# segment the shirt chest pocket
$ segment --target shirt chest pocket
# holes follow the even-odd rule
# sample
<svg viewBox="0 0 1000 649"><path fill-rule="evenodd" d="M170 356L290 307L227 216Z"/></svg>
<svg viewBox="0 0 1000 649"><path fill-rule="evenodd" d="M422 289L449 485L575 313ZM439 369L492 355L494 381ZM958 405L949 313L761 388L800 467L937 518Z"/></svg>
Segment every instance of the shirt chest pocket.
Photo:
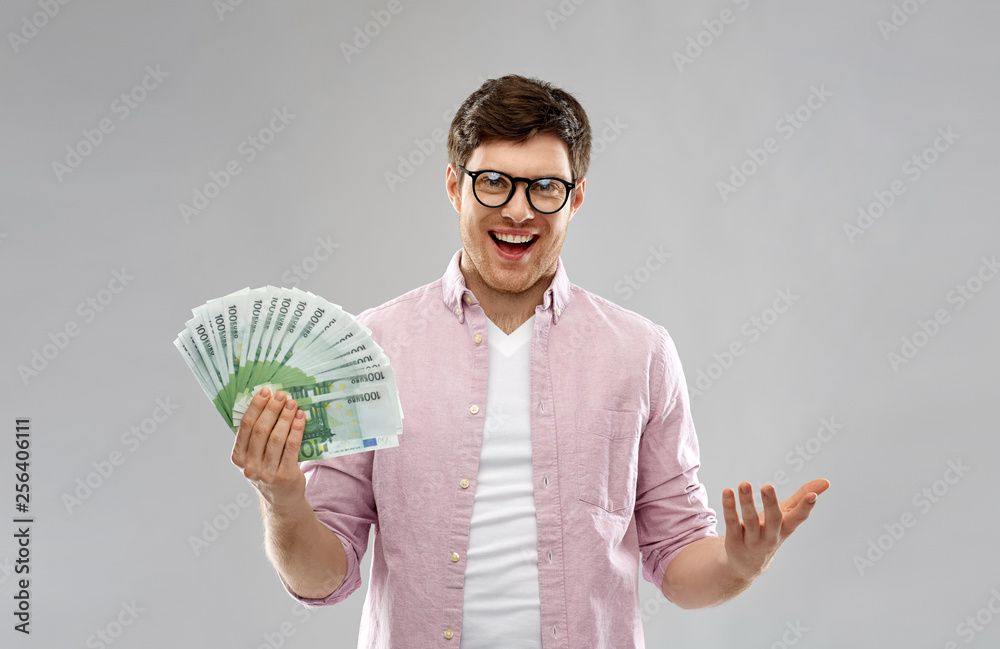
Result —
<svg viewBox="0 0 1000 649"><path fill-rule="evenodd" d="M576 416L576 479L580 500L593 504L609 512L616 512L634 507L638 467L638 451L641 429L641 417L639 413L604 410L580 410Z"/></svg>

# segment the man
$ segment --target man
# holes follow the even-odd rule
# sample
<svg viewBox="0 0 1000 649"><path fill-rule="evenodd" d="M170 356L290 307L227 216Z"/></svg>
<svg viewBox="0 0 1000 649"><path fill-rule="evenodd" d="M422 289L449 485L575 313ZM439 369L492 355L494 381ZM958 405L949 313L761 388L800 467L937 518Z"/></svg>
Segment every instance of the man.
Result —
<svg viewBox="0 0 1000 649"><path fill-rule="evenodd" d="M766 568L780 543L806 518L828 481L815 479L779 505L772 485L761 488L763 512L757 513L749 483L740 484L739 511L731 488L722 492L727 535L717 537L715 514L696 475L700 459L686 385L675 347L664 328L570 283L559 256L569 223L584 201L591 136L586 113L573 96L544 82L513 75L487 81L459 108L450 128L446 191L458 214L462 244L441 279L358 315L392 360L404 414L405 433L398 448L296 464L305 419L293 400L261 389L242 420L231 459L259 491L268 552L288 592L310 606L340 602L361 585L359 566L375 525L371 579L362 619L360 647L443 647L642 647L643 637L637 590L640 551L643 575L679 606L690 608L719 604L747 588Z"/></svg>

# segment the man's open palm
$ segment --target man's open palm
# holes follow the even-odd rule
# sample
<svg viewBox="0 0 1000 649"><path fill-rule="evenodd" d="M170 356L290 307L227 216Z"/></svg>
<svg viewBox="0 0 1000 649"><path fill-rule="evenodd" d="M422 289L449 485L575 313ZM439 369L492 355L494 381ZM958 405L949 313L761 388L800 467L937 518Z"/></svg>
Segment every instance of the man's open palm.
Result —
<svg viewBox="0 0 1000 649"><path fill-rule="evenodd" d="M780 544L803 522L807 519L820 493L829 488L830 482L825 479L816 479L806 483L793 495L779 504L774 486L768 484L761 488L762 511L758 512L754 503L751 485L745 482L740 485L739 497L742 521L737 510L736 495L732 489L725 489L723 493L723 507L726 526L725 542L726 552L732 568L743 578L754 578L765 570Z"/></svg>

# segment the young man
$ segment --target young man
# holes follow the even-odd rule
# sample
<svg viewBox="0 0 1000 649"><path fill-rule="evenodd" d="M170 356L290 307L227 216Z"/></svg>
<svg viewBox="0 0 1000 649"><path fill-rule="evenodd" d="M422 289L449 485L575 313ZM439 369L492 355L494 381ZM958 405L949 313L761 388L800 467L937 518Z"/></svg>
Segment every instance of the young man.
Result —
<svg viewBox="0 0 1000 649"><path fill-rule="evenodd" d="M815 479L779 505L772 485L761 489L763 512L757 513L749 483L740 484L741 522L733 490L723 491L726 537L716 536L716 518L697 475L699 455L686 384L675 346L663 327L570 283L559 256L569 223L584 201L591 135L586 113L573 96L547 83L512 75L486 82L464 102L452 122L445 190L458 214L462 245L441 279L358 315L392 360L405 418L399 448L297 464L304 421L293 400L262 390L251 403L236 438L232 459L260 492L267 551L289 593L309 605L337 604L361 586L360 563L375 525L371 579L361 627L360 647L566 647L643 647L636 568L668 598L686 609L719 604L747 588L766 568L780 543L806 518L828 481Z"/></svg>

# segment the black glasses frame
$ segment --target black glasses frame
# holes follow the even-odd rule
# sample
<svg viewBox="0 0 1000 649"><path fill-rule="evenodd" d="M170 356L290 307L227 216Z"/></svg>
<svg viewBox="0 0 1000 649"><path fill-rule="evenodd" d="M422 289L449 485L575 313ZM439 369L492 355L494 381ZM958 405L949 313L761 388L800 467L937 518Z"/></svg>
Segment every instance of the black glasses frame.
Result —
<svg viewBox="0 0 1000 649"><path fill-rule="evenodd" d="M459 164L460 170L471 177L473 193L478 202L485 207L493 209L504 206L512 199L516 192L516 183L521 182L526 183L525 192L529 205L536 211L542 214L552 214L560 211L569 199L570 193L576 186L575 181L568 182L558 177L543 177L532 179L521 177L514 177L501 171L488 169L477 171L470 171ZM539 209L532 203L529 189L536 182L541 180L551 180L561 182L567 189L563 203L555 210L547 211ZM506 199L498 205L489 205L481 199L476 191L476 179L483 173L496 173L510 180L511 184L510 192Z"/></svg>

